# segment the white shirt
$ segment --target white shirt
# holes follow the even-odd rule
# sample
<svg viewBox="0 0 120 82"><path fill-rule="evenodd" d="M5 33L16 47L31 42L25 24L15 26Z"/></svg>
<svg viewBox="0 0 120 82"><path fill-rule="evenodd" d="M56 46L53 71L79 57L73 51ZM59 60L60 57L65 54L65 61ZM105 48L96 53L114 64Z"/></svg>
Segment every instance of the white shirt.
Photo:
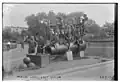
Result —
<svg viewBox="0 0 120 82"><path fill-rule="evenodd" d="M10 45L11 43L10 42L6 43Z"/></svg>

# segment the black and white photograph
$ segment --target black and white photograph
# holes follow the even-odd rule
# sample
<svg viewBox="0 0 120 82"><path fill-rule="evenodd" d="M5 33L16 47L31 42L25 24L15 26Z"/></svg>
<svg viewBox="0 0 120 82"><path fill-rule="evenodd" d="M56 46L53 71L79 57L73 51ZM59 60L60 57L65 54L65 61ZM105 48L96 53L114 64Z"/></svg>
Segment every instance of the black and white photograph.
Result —
<svg viewBox="0 0 120 82"><path fill-rule="evenodd" d="M15 80L24 81L115 81L115 74L116 76L115 69L116 69L115 64L116 58L118 53L114 50L118 48L115 46L117 38L116 32L117 28L117 3L23 3L17 3L3 2L2 5L2 81L11 81Z"/></svg>

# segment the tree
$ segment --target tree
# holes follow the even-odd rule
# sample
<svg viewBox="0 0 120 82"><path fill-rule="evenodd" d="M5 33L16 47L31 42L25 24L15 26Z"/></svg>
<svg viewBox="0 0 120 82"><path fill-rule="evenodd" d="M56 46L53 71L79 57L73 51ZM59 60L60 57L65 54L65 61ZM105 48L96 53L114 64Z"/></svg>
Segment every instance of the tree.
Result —
<svg viewBox="0 0 120 82"><path fill-rule="evenodd" d="M100 38L107 38L108 37L105 31L101 29L99 34Z"/></svg>
<svg viewBox="0 0 120 82"><path fill-rule="evenodd" d="M58 12L57 15L57 17L61 17L62 18L64 23L65 23L65 21L67 17L68 16L64 13Z"/></svg>
<svg viewBox="0 0 120 82"><path fill-rule="evenodd" d="M6 29L2 31L2 34L3 40L19 40L20 36L21 35L17 32L11 32L11 29L10 28L6 28Z"/></svg>
<svg viewBox="0 0 120 82"><path fill-rule="evenodd" d="M28 25L29 26L28 31L30 34L31 35L35 36L37 32L38 33L40 34L40 35L45 37L46 38L47 38L47 34L49 34L48 30L49 30L48 26L44 23L41 23L41 20L44 19L39 16L44 15L45 16L43 12L42 14L38 14L37 16L34 15L33 17L33 15L26 17L26 21ZM34 23L36 24L33 24ZM46 33L46 31L47 31L47 32Z"/></svg>
<svg viewBox="0 0 120 82"><path fill-rule="evenodd" d="M85 24L84 26L87 32L95 35L99 35L100 31L100 26L97 24L96 23L94 20L90 19L88 19L88 20Z"/></svg>
<svg viewBox="0 0 120 82"><path fill-rule="evenodd" d="M11 35L13 37L10 37L14 40L20 40L18 39L22 37L20 35L18 32L12 32Z"/></svg>
<svg viewBox="0 0 120 82"><path fill-rule="evenodd" d="M84 16L84 12L74 12L67 14L59 12L58 11L57 16L53 11L49 11L49 13L47 14L44 12L37 13L36 15L32 14L32 15L26 17L25 20L29 27L28 30L29 31L31 35L35 35L37 31L38 33L39 31L40 35L45 36L50 34L50 28L47 27L49 26L43 23L41 23L41 20L50 20L51 24L56 25L56 17L61 17L64 21L64 23L75 24L76 20L75 18L79 17ZM97 24L96 23L94 20L90 19L88 19L87 23L86 21L84 25L87 32L97 36L98 35L100 34L100 26ZM57 29L56 27L55 29Z"/></svg>
<svg viewBox="0 0 120 82"><path fill-rule="evenodd" d="M86 23L85 21L85 26L89 26L93 24L97 24L96 23L94 20L90 19L88 19Z"/></svg>
<svg viewBox="0 0 120 82"><path fill-rule="evenodd" d="M9 28L5 28L2 32L2 37L3 39L7 39L7 40L11 39L12 35L11 37L11 29Z"/></svg>
<svg viewBox="0 0 120 82"><path fill-rule="evenodd" d="M31 15L26 17L25 20L26 21L28 26L30 27L28 28L36 27L39 23L39 22L37 18L34 14Z"/></svg>
<svg viewBox="0 0 120 82"><path fill-rule="evenodd" d="M74 23L75 25L76 21L76 18L83 16L85 14L82 12L74 12L67 14L67 16L65 22L68 23Z"/></svg>
<svg viewBox="0 0 120 82"><path fill-rule="evenodd" d="M46 26L41 23L41 20L38 19L40 18L41 19L40 15L39 13L36 17L33 13L32 15L26 17L25 20L27 23L29 27L28 30L31 35L35 35L38 31L39 32L43 33L42 29L43 31L43 25L44 27ZM43 15L45 13L40 14Z"/></svg>
<svg viewBox="0 0 120 82"><path fill-rule="evenodd" d="M9 40L11 38L11 34L12 33L3 31L2 33L2 37L4 41L5 39Z"/></svg>
<svg viewBox="0 0 120 82"><path fill-rule="evenodd" d="M103 29L104 27L106 32L110 32L114 31L114 23L110 23L106 22L103 26Z"/></svg>
<svg viewBox="0 0 120 82"><path fill-rule="evenodd" d="M40 12L42 13L37 13L36 17L37 17L39 21L40 19L40 21L44 19L47 19L47 14L44 12Z"/></svg>
<svg viewBox="0 0 120 82"><path fill-rule="evenodd" d="M69 13L67 16L67 18L73 17L71 18L76 17L80 17L84 15L84 13L82 12L71 12L73 13Z"/></svg>
<svg viewBox="0 0 120 82"><path fill-rule="evenodd" d="M104 30L107 34L108 35L112 37L113 37L114 33L114 23L112 23L106 22L103 26Z"/></svg>
<svg viewBox="0 0 120 82"><path fill-rule="evenodd" d="M48 18L49 21L50 19L51 24L56 24L56 15L52 10L50 11L49 11L48 15L47 19Z"/></svg>
<svg viewBox="0 0 120 82"><path fill-rule="evenodd" d="M113 28L114 27L114 23L104 22L106 23L102 26L105 27L109 27Z"/></svg>

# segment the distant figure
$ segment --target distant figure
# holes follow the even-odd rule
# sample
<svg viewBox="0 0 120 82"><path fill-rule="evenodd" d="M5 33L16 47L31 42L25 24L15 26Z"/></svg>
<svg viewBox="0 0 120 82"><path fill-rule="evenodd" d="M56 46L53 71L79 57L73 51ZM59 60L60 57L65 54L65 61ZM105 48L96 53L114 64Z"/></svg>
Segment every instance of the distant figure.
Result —
<svg viewBox="0 0 120 82"><path fill-rule="evenodd" d="M7 46L7 50L10 50L10 45L11 45L10 41L8 41Z"/></svg>
<svg viewBox="0 0 120 82"><path fill-rule="evenodd" d="M21 48L24 49L24 41L21 41L20 44L21 44Z"/></svg>
<svg viewBox="0 0 120 82"><path fill-rule="evenodd" d="M4 66L2 66L2 79L4 79Z"/></svg>

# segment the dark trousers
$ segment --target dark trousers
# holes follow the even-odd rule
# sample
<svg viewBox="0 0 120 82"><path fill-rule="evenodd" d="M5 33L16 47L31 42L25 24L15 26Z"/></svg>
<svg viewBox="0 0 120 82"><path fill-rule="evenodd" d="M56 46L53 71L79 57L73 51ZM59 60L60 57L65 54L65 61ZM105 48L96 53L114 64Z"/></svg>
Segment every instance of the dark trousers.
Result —
<svg viewBox="0 0 120 82"><path fill-rule="evenodd" d="M37 53L43 53L43 46L45 45L38 45L37 49Z"/></svg>
<svg viewBox="0 0 120 82"><path fill-rule="evenodd" d="M25 49L24 48L24 44L22 43L21 43L21 48Z"/></svg>
<svg viewBox="0 0 120 82"><path fill-rule="evenodd" d="M29 48L28 51L30 53L35 53L35 48Z"/></svg>
<svg viewBox="0 0 120 82"><path fill-rule="evenodd" d="M7 45L7 50L10 50L10 45Z"/></svg>

